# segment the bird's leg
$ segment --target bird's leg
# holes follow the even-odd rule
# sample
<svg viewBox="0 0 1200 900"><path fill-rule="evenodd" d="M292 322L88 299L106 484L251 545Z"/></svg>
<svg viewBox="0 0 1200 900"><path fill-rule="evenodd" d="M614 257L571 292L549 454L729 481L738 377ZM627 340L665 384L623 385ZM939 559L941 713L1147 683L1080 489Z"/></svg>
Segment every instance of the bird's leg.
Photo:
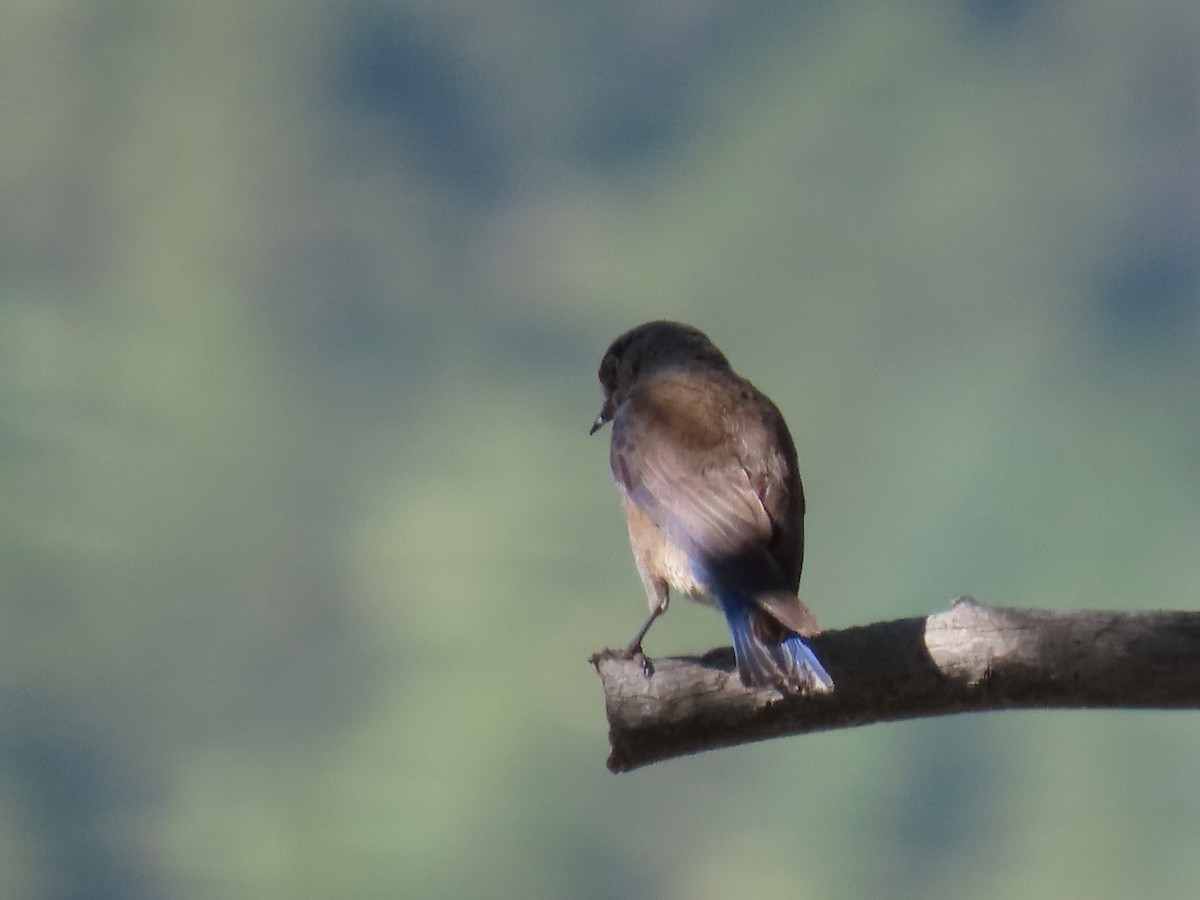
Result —
<svg viewBox="0 0 1200 900"><path fill-rule="evenodd" d="M656 619L666 611L668 606L668 595L665 589L658 593L658 604L652 607L649 614L642 625L627 646L625 653L627 657L631 659L635 656L641 656L644 674L649 678L653 673L653 665L650 659L644 653L642 649L642 643L645 636Z"/></svg>
<svg viewBox="0 0 1200 900"><path fill-rule="evenodd" d="M653 608L638 631L628 644L625 653L631 658L635 655L643 653L642 642L646 634L657 617L665 612L666 606L664 605Z"/></svg>

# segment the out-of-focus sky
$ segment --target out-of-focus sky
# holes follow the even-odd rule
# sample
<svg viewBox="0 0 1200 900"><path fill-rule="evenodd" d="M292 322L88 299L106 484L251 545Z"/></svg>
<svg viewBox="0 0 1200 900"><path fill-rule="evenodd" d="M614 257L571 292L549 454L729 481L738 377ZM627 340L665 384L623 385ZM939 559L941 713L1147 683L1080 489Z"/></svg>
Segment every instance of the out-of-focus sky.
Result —
<svg viewBox="0 0 1200 900"><path fill-rule="evenodd" d="M1200 879L1200 727L1191 713L1012 713L881 726L721 751L618 777L608 774L602 699L586 656L630 637L645 611L600 437L586 438L600 400L594 368L614 335L651 317L696 323L785 411L798 445L809 504L804 596L827 629L937 611L962 592L994 604L1060 608L1196 608L1200 566L1200 6L1180 0L1139 3L774 4L695 0L615 2L84 3L17 0L0 13L0 812L0 895L11 898L733 897L948 898L1185 896ZM650 653L692 652L727 642L719 615L679 602L648 638Z"/></svg>

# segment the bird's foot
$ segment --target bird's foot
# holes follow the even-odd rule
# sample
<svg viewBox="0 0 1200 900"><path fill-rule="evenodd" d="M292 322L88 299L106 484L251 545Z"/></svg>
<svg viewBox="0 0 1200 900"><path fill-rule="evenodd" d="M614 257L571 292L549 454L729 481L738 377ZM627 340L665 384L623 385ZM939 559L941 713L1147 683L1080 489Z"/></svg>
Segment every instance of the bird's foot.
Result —
<svg viewBox="0 0 1200 900"><path fill-rule="evenodd" d="M632 660L636 659L640 660L643 673L646 678L652 677L655 671L652 659L643 652L640 642L630 644L624 649L623 656L627 659Z"/></svg>

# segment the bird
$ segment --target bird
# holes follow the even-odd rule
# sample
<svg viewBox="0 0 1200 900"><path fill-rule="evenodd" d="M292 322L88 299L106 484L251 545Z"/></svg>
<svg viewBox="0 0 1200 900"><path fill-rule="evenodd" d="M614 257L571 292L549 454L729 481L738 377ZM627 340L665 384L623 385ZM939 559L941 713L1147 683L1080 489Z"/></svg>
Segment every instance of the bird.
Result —
<svg viewBox="0 0 1200 900"><path fill-rule="evenodd" d="M610 467L621 496L634 559L646 592L649 614L624 651L629 658L642 655L642 643L652 624L667 610L671 591L720 608L730 629L739 680L748 688L775 688L787 693L811 694L832 692L834 682L805 639L821 633L814 616L797 596L803 560L805 502L794 443L782 413L768 397L732 369L726 357L702 331L684 323L660 320L639 325L616 338L604 354L597 372L604 400L589 435L611 422Z"/></svg>

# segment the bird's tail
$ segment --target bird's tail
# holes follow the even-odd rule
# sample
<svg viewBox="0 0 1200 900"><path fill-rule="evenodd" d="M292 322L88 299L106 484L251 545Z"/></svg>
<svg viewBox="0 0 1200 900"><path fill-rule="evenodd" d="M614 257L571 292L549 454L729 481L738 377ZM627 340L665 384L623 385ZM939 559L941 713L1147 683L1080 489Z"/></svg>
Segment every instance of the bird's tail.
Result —
<svg viewBox="0 0 1200 900"><path fill-rule="evenodd" d="M748 687L776 686L798 693L827 693L833 690L833 681L812 650L800 636L784 629L768 617L754 601L737 594L723 592L719 599L730 628L740 680Z"/></svg>

